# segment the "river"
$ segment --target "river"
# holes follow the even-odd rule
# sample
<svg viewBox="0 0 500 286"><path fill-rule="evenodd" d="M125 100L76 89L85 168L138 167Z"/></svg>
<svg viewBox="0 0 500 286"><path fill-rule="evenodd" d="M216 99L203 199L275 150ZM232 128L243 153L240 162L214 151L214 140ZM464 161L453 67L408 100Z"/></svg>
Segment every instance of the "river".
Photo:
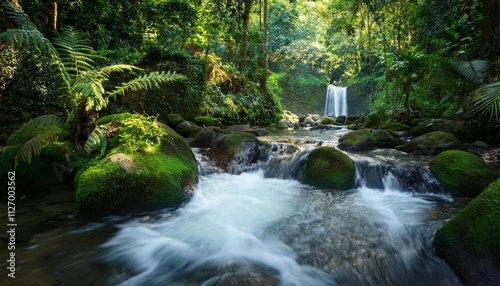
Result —
<svg viewBox="0 0 500 286"><path fill-rule="evenodd" d="M238 174L215 172L203 158L203 150L195 149L200 162L201 177L192 199L181 208L129 217L111 217L99 223L81 223L75 220L63 227L36 235L24 251L24 260L17 274L22 278L15 285L280 285L286 286L357 285L462 285L445 262L433 254L432 242L435 231L467 202L454 199L441 189L427 169L428 157L414 157L392 150L377 150L360 154L349 154L355 162L357 172L356 187L348 191L327 190L321 191L298 182L304 160L309 151L318 146L335 146L339 136L348 130L337 131L309 131L289 132L261 138L273 146L266 160Z"/></svg>

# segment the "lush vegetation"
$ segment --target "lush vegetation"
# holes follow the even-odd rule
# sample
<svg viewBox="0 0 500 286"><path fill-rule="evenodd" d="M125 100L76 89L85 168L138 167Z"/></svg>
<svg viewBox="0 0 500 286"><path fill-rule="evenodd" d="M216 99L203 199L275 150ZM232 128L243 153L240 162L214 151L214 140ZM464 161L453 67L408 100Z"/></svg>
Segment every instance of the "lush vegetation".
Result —
<svg viewBox="0 0 500 286"><path fill-rule="evenodd" d="M168 114L175 113L192 120L200 115L217 118L223 123L245 123L268 125L279 121L283 108L297 113L322 112L325 89L328 83L349 86L351 112L374 114L383 121L397 120L410 124L413 118L448 118L465 122L463 136L471 135L493 143L497 140L500 109L499 14L497 1L426 1L367 1L357 0L305 1L280 0L272 1L187 1L183 0L103 1L64 1L2 0L0 27L0 98L1 142L22 124L41 115L52 114L70 121L74 139L83 141L95 127L95 119L102 115L126 111L141 112L166 121ZM479 134L476 130L483 126L489 135Z"/></svg>

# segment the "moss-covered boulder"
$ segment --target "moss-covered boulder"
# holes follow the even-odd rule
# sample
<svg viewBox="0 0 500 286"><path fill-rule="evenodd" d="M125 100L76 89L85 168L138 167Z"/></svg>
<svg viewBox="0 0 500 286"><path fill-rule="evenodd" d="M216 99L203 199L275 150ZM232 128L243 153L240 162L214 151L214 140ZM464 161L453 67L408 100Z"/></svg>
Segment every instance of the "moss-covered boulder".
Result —
<svg viewBox="0 0 500 286"><path fill-rule="evenodd" d="M461 277L463 282L467 285L498 285L500 278L500 180L497 180L484 190L479 196L474 199L454 217L441 228L437 232L434 239L434 243L437 254L446 260L453 270Z"/></svg>
<svg viewBox="0 0 500 286"><path fill-rule="evenodd" d="M244 124L240 125L236 125L228 126L228 127L224 129L224 132L228 134L236 132L245 132L253 134L256 136L264 136L269 134L269 131L264 128L257 127L253 127L247 124Z"/></svg>
<svg viewBox="0 0 500 286"><path fill-rule="evenodd" d="M189 143L191 147L206 148L210 148L217 139L223 135L223 131L221 128L215 127L207 127L199 131Z"/></svg>
<svg viewBox="0 0 500 286"><path fill-rule="evenodd" d="M171 128L175 130L176 127L180 124L185 121L183 117L181 115L172 113L167 115L167 123Z"/></svg>
<svg viewBox="0 0 500 286"><path fill-rule="evenodd" d="M178 134L164 124L159 124L153 119L135 115L127 119L110 122L116 130L110 135L108 153L102 158L96 157L89 159L84 163L76 178L76 203L78 215L84 218L94 219L110 215L119 215L149 211L153 211L167 207L178 207L187 199L198 178L197 162L187 142Z"/></svg>
<svg viewBox="0 0 500 286"><path fill-rule="evenodd" d="M475 197L492 182L496 180L500 177L500 173L495 170L495 168L485 162L479 157L468 152L456 150L452 150L443 152L434 158L430 163L430 170L434 175L452 195L456 196Z"/></svg>
<svg viewBox="0 0 500 286"><path fill-rule="evenodd" d="M376 145L377 147L386 148L393 148L401 142L398 139L394 138L392 134L388 131L383 129L377 129L379 130L374 130L372 133L373 135L376 139Z"/></svg>
<svg viewBox="0 0 500 286"><path fill-rule="evenodd" d="M446 132L440 131L435 131L417 137L413 139L406 144L396 146L397 150L417 155L436 155L442 152L447 150L456 149L460 147L460 141L455 137L451 134Z"/></svg>
<svg viewBox="0 0 500 286"><path fill-rule="evenodd" d="M364 121L364 127L369 128L376 128L382 125L384 121L384 117L383 113L379 112L370 112L366 117Z"/></svg>
<svg viewBox="0 0 500 286"><path fill-rule="evenodd" d="M201 126L205 125L206 126L221 126L221 123L219 119L207 116L199 116L194 119L194 121L195 123Z"/></svg>
<svg viewBox="0 0 500 286"><path fill-rule="evenodd" d="M255 135L247 132L235 132L233 133L224 135L215 141L207 154L210 159L215 161L217 166L226 172L233 173L239 173L256 162L261 154L261 144Z"/></svg>
<svg viewBox="0 0 500 286"><path fill-rule="evenodd" d="M456 122L452 120L440 119L424 119L414 123L418 123L416 127L411 130L411 133L417 136L436 131L441 131L454 134L458 129L460 125Z"/></svg>
<svg viewBox="0 0 500 286"><path fill-rule="evenodd" d="M368 150L376 145L377 141L373 134L367 129L362 129L358 130L352 131L344 135L339 138L339 143L338 147L343 150L352 151L357 151Z"/></svg>
<svg viewBox="0 0 500 286"><path fill-rule="evenodd" d="M397 131L408 131L412 128L411 127L405 124L397 122L390 122L392 123L388 123L381 126L382 129L387 129Z"/></svg>
<svg viewBox="0 0 500 286"><path fill-rule="evenodd" d="M195 123L190 121L184 121L178 125L177 126L175 130L176 132L185 138L193 138L202 128Z"/></svg>
<svg viewBox="0 0 500 286"><path fill-rule="evenodd" d="M340 151L332 147L319 147L321 148L314 149L308 156L302 182L321 189L327 189L348 190L354 186L355 174L355 169L353 161L346 155Z"/></svg>
<svg viewBox="0 0 500 286"><path fill-rule="evenodd" d="M320 123L326 125L333 124L337 124L337 121L333 118L329 116L324 116L323 118L322 116Z"/></svg>

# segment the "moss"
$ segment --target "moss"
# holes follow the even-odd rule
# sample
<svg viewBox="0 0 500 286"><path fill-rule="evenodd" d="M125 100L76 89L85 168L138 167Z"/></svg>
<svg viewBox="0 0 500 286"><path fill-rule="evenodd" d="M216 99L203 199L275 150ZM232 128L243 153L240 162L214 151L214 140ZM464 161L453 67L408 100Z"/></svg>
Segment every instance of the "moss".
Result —
<svg viewBox="0 0 500 286"><path fill-rule="evenodd" d="M418 122L418 125L411 130L411 133L417 135L422 135L431 132L438 131L442 131L454 134L457 129L458 129L459 125L455 122L451 120L437 119L425 119Z"/></svg>
<svg viewBox="0 0 500 286"><path fill-rule="evenodd" d="M326 116L321 119L321 124L337 124L337 121L331 117Z"/></svg>
<svg viewBox="0 0 500 286"><path fill-rule="evenodd" d="M184 121L184 120L182 116L178 114L168 114L167 116L167 120L168 124L171 128L175 128Z"/></svg>
<svg viewBox="0 0 500 286"><path fill-rule="evenodd" d="M122 121L129 118L135 116L129 113L119 113L117 114L113 114L101 117L101 118L96 121L96 123L100 125L103 124L114 123L112 122Z"/></svg>
<svg viewBox="0 0 500 286"><path fill-rule="evenodd" d="M373 147L377 142L377 141L373 134L369 130L365 129L357 130L348 133L339 138L339 148L344 150L357 151L369 149Z"/></svg>
<svg viewBox="0 0 500 286"><path fill-rule="evenodd" d="M234 132L227 136L224 144L226 149L231 152L235 152L241 149L242 144L250 140L257 140L257 137L253 134L246 132Z"/></svg>
<svg viewBox="0 0 500 286"><path fill-rule="evenodd" d="M455 196L475 197L492 182L498 179L500 175L494 168L485 162L479 157L473 154L467 152L456 150L450 150L442 153L435 157L430 163L430 168L432 172L436 177L444 186L448 190Z"/></svg>
<svg viewBox="0 0 500 286"><path fill-rule="evenodd" d="M380 127L383 129L388 129L396 131L408 131L412 128L411 127L405 124L404 124L397 122L393 122L391 123L387 123Z"/></svg>
<svg viewBox="0 0 500 286"><path fill-rule="evenodd" d="M435 131L420 136L415 138L406 144L402 145L396 146L396 149L408 153L422 155L436 155L442 152L447 150L456 149L460 147L460 141L455 137L451 134L446 132L440 131Z"/></svg>
<svg viewBox="0 0 500 286"><path fill-rule="evenodd" d="M346 190L353 187L355 178L355 169L353 161L348 156L336 149L331 147L321 147L312 151L309 155L307 159L303 182L322 189L333 189Z"/></svg>
<svg viewBox="0 0 500 286"><path fill-rule="evenodd" d="M459 242L463 243L467 249L478 256L491 256L497 267L500 268L500 225L499 221L500 215L500 179L491 184L478 196L474 199L454 217L440 229L438 231L434 239L434 243L438 252L444 253L455 248Z"/></svg>
<svg viewBox="0 0 500 286"><path fill-rule="evenodd" d="M374 130L372 134L373 134L377 141L376 145L379 147L386 148L393 148L397 145L398 141L393 137L391 133L386 130L382 129L377 129L379 130Z"/></svg>
<svg viewBox="0 0 500 286"><path fill-rule="evenodd" d="M207 116L199 116L194 119L194 122L199 125L216 126L220 126L221 124L220 120L216 118L214 118Z"/></svg>
<svg viewBox="0 0 500 286"><path fill-rule="evenodd" d="M163 123L161 128L154 119L141 116L134 115L117 122L119 127L115 131L110 148L105 158L101 159L96 157L84 159L75 179L77 190L76 197L79 216L92 219L104 216L149 211L167 207L178 207L187 197L186 190L193 186L197 181L198 172L195 158L187 142L178 134Z"/></svg>

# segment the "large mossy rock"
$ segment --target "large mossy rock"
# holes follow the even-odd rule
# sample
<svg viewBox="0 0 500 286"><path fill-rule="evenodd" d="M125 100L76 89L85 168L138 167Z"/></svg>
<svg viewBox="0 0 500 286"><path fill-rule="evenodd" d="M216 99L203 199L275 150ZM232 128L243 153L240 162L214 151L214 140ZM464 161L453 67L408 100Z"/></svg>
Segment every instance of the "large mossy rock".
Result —
<svg viewBox="0 0 500 286"><path fill-rule="evenodd" d="M443 119L423 119L418 122L416 127L411 130L411 133L417 136L436 131L441 131L454 134L458 130L459 126L455 121Z"/></svg>
<svg viewBox="0 0 500 286"><path fill-rule="evenodd" d="M460 141L455 137L451 134L446 132L440 131L435 131L417 137L408 142L407 144L396 146L397 150L417 155L436 155L442 152L447 150L456 149L460 147Z"/></svg>
<svg viewBox="0 0 500 286"><path fill-rule="evenodd" d="M456 150L450 150L442 153L435 157L430 163L430 170L435 176L452 195L456 196L475 197L492 182L498 179L500 175L493 167L485 162L479 157L468 152Z"/></svg>
<svg viewBox="0 0 500 286"><path fill-rule="evenodd" d="M149 118L135 115L124 120L116 120L108 123L116 129L109 140L109 150L103 158L88 159L83 165L76 178L76 202L78 215L83 218L94 219L110 215L119 215L149 211L153 211L167 207L179 207L188 198L198 178L198 172L196 160L187 142L179 135L167 126Z"/></svg>
<svg viewBox="0 0 500 286"><path fill-rule="evenodd" d="M261 154L261 144L254 134L246 132L234 132L223 136L216 140L207 155L210 159L215 161L217 166L226 172L233 173L239 173L256 162Z"/></svg>
<svg viewBox="0 0 500 286"><path fill-rule="evenodd" d="M405 124L397 122L390 122L392 123L388 123L381 126L381 129L387 129L395 131L408 131L412 128L411 127Z"/></svg>
<svg viewBox="0 0 500 286"><path fill-rule="evenodd" d="M375 146L377 142L377 140L374 136L369 130L365 129L358 130L352 131L344 135L339 138L339 143L338 147L343 150L352 151L357 151L368 150Z"/></svg>
<svg viewBox="0 0 500 286"><path fill-rule="evenodd" d="M437 254L446 260L453 270L461 277L463 282L467 285L499 285L500 279L500 180L497 180L484 190L479 196L474 199L454 217L441 228L437 232L434 239L434 243Z"/></svg>
<svg viewBox="0 0 500 286"><path fill-rule="evenodd" d="M379 130L374 130L372 133L373 135L376 139L376 146L383 148L393 148L400 143L400 140L396 139L389 131L382 129L377 129Z"/></svg>
<svg viewBox="0 0 500 286"><path fill-rule="evenodd" d="M312 151L308 156L306 164L305 171L302 182L321 189L329 189L346 190L350 189L354 186L355 176L355 171L354 162L346 155L337 149L330 147L321 147Z"/></svg>

